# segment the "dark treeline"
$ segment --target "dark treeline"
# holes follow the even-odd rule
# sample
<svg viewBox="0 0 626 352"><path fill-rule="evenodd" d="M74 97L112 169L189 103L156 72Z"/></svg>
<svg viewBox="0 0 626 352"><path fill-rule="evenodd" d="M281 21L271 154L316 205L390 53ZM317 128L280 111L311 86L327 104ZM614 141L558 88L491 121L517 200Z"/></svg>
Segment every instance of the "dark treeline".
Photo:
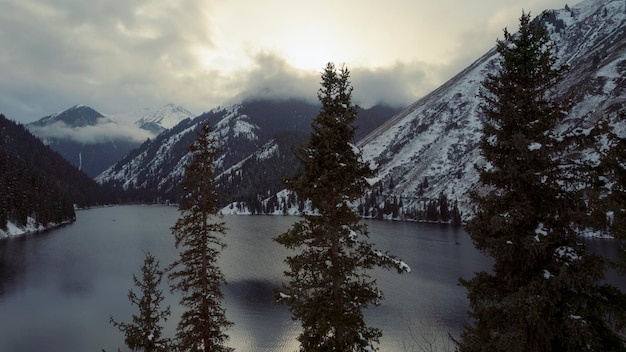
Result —
<svg viewBox="0 0 626 352"><path fill-rule="evenodd" d="M416 193L413 197L393 195L393 180L387 183L379 182L377 186L365 193L361 199L356 202L355 211L361 216L365 218L444 223L462 225L462 213L458 206L458 201L441 192L437 198L424 197L424 191L428 189L428 181L425 177ZM275 193L281 190L280 185L276 185L276 187L264 195L260 194L247 197L233 198L228 209L239 213L246 212L254 214L288 214L291 208L302 214L307 209L305 201L299 198L292 191L280 196Z"/></svg>
<svg viewBox="0 0 626 352"><path fill-rule="evenodd" d="M364 196L362 203L358 207L358 211L362 216L371 218L433 222L448 223L459 225L462 223L462 214L459 209L457 200L451 200L449 196L442 192L440 192L437 198L424 197L424 193L429 189L428 179L424 177L414 196L409 199L404 196L399 196L393 195L394 181L392 177L386 184L381 182L377 187Z"/></svg>
<svg viewBox="0 0 626 352"><path fill-rule="evenodd" d="M29 217L35 219L37 225L57 224L74 221L75 217L74 207L82 208L110 203L110 194L85 174L75 168L59 155L44 144L21 125L7 119L4 115L0 115L0 175L0 229L7 231L7 222L11 222L18 226L26 226Z"/></svg>

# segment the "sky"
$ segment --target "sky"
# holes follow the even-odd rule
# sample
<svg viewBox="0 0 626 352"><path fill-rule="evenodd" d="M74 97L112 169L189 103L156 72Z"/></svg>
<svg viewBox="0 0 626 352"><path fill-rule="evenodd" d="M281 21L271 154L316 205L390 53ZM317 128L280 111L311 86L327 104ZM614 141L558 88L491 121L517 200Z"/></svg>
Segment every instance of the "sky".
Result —
<svg viewBox="0 0 626 352"><path fill-rule="evenodd" d="M121 115L150 108L155 110L168 103L179 104L196 114L249 98L303 98L315 101L321 72L328 61L350 69L354 102L364 107L382 103L403 108L442 84L493 47L505 27L516 30L522 10L538 15L542 10L563 8L567 0L320 0L316 1L278 0L0 0L0 113L15 121L27 123L78 104L87 105L106 115Z"/></svg>

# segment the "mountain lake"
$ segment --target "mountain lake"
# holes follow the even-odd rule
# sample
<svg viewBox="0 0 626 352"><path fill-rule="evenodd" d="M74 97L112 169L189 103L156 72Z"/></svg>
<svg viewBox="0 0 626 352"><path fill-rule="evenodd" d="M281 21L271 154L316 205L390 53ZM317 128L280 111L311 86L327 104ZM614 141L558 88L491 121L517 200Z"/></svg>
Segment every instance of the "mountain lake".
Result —
<svg viewBox="0 0 626 352"><path fill-rule="evenodd" d="M139 276L145 250L154 254L163 269L178 256L170 230L178 217L177 207L141 205L99 208L78 211L76 223L52 231L6 239L0 242L0 351L24 352L28 351L77 352L124 349L123 334L109 323L110 315L120 322L130 322L138 307L130 305L127 296L129 289L139 293L132 280L133 273ZM458 278L471 278L475 272L489 269L491 261L473 247L471 240L462 228L444 225L374 220L364 220L370 230L370 239L377 249L396 255L412 268L410 273L399 274L395 271L376 270L371 273L386 298L380 306L368 308L365 313L368 324L382 329L383 337L379 346L382 351L416 351L430 343L437 345L440 350L452 350L448 335L458 336L467 320L468 303L465 288L458 285ZM283 282L284 258L292 253L271 239L286 230L298 217L282 216L224 216L229 229L224 239L228 246L223 250L218 262L228 282L223 288L227 318L236 324L226 332L230 336L229 345L239 351L296 351L298 347L297 336L300 329L298 322L292 321L287 306L276 303L272 290ZM164 335L173 337L179 314L178 295L170 293L165 276L160 286L166 297L164 305L171 305L172 315L164 324ZM593 250L612 257L617 256L617 246L613 240L588 240ZM611 273L609 280L618 282L617 274Z"/></svg>

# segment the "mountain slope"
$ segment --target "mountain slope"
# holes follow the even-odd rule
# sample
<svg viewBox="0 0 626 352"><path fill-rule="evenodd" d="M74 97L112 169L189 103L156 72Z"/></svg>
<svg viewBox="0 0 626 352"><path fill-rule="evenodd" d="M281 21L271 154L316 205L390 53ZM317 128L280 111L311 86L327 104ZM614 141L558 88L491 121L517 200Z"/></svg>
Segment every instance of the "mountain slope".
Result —
<svg viewBox="0 0 626 352"><path fill-rule="evenodd" d="M307 141L308 136L305 132L285 131L278 134L250 155L234 165L220 173L216 178L219 194L223 197L224 203L229 202L229 213L243 213L262 214L275 212L279 207L277 203L278 199L275 195L268 200L268 196L280 192L284 187L283 182L285 178L293 176L299 163L293 151L296 146Z"/></svg>
<svg viewBox="0 0 626 352"><path fill-rule="evenodd" d="M59 113L44 117L37 121L27 125L30 131L39 137L48 145L81 170L93 178L115 163L122 159L127 153L136 148L143 142L149 138L153 138L164 131L173 127L181 121L188 118L194 118L193 114L182 107L174 104L168 104L155 111L145 111L138 113L141 118L137 119L137 113L119 114L125 120L137 120L133 123L121 123L87 106L78 105Z"/></svg>
<svg viewBox="0 0 626 352"><path fill-rule="evenodd" d="M78 169L93 177L120 159L131 150L139 146L141 142L153 135L138 128L130 129L119 124L110 118L103 115L90 107L78 105L65 111L41 118L41 119L26 126L30 131L44 141L44 143L60 154Z"/></svg>
<svg viewBox="0 0 626 352"><path fill-rule="evenodd" d="M416 102L365 138L359 143L367 160L376 162L379 166L378 180L383 185L382 196L377 200L379 204L392 198L401 199L405 209L422 209L429 199L436 199L443 193L450 199L458 199L462 211L467 215L472 212L467 202L469 192L479 179L474 165L481 163L478 147L482 126L477 96L482 82L489 72L495 72L498 58L496 51L492 49L468 67L439 88ZM572 8L552 11L545 22L549 29L561 62L570 66L569 74L557 89L557 98L572 98L574 103L568 122L561 128L570 129L593 124L598 118L613 114L626 108L626 13L624 0L587 0ZM623 130L624 121L615 121L617 130Z"/></svg>
<svg viewBox="0 0 626 352"><path fill-rule="evenodd" d="M226 197L224 203L254 199L271 194L281 183L281 178L297 170L297 164L290 159L282 159L287 165L278 165L273 157L260 159L252 164L250 157L256 152L262 152L268 142L278 143L273 151L281 151L281 155L292 154L286 152L295 144L302 143L309 131L312 119L319 111L319 105L297 100L272 101L268 100L247 101L225 108L216 108L192 120L184 120L176 126L144 144L115 165L104 172L96 178L98 182L120 189L128 190L130 199L143 201L166 200L176 200L178 196L178 184L181 179L187 159L187 148L196 138L195 131L201 123L210 123L222 144L222 157L218 160L217 174L228 171L233 173L232 167L238 164L245 171L239 171L244 178L218 177L224 184L217 186L223 188ZM255 184L262 188L257 189L246 186L246 192L234 188L234 183L248 185ZM371 121L376 119L370 115L362 114L361 123L372 125ZM386 120L398 110L378 107L376 111L387 112Z"/></svg>
<svg viewBox="0 0 626 352"><path fill-rule="evenodd" d="M54 227L60 224L75 221L74 205L81 207L91 206L108 202L106 192L86 175L77 170L59 155L46 146L21 125L15 123L0 115L0 174L0 238L9 235Z"/></svg>

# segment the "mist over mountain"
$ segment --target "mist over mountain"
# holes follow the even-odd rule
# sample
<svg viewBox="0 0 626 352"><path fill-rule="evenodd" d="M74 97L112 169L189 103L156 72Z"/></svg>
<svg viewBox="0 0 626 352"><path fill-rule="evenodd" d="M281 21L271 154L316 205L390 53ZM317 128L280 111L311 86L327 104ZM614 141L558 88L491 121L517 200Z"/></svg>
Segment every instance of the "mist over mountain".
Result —
<svg viewBox="0 0 626 352"><path fill-rule="evenodd" d="M157 134L174 125L182 119L188 118L193 115L183 108L173 104L169 104L156 111L145 114L134 124L122 123L104 115L90 107L81 105L77 105L62 112L47 116L25 126L36 136L80 170L94 177L122 158L133 149L149 138L154 138Z"/></svg>
<svg viewBox="0 0 626 352"><path fill-rule="evenodd" d="M62 112L47 116L27 125L30 131L49 144L54 140L67 140L86 145L107 143L114 141L126 141L140 143L154 135L151 132L140 128L129 128L104 115L88 106L77 105Z"/></svg>

